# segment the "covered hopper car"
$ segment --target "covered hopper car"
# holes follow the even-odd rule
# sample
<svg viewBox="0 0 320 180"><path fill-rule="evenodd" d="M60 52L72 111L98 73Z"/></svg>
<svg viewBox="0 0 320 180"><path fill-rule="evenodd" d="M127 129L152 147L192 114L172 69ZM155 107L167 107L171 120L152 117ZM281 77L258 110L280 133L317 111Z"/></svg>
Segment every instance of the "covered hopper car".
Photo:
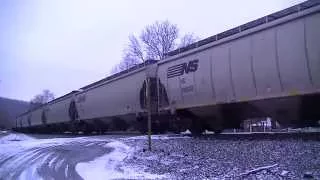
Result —
<svg viewBox="0 0 320 180"><path fill-rule="evenodd" d="M119 130L137 129L142 132L147 132L147 112L151 111L153 132L173 131L177 132L189 129L192 133L199 134L206 129L218 132L227 128L239 128L244 119L264 117L270 117L283 126L291 126L298 127L319 125L320 112L320 1L308 1L264 17L168 53L166 59L159 61L149 61L122 72L106 78L63 96L17 117L15 129L30 132L61 132L68 131L99 132ZM147 102L147 91L151 93L150 106Z"/></svg>

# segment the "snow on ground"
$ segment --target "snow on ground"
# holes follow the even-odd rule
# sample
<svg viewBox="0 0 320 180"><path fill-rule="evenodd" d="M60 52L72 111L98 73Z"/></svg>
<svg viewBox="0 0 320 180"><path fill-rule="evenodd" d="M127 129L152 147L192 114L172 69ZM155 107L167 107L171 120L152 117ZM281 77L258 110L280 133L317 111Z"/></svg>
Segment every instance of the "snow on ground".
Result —
<svg viewBox="0 0 320 180"><path fill-rule="evenodd" d="M49 138L38 139L39 135L9 134L0 137L0 179L109 179L301 179L307 176L320 179L320 137L312 134L309 139L306 134L298 133L293 133L294 137L288 137L281 134L266 134L267 137L259 135L246 135L240 134L233 137L227 134L216 136L214 135L196 138L179 135L152 135L152 151L147 151L147 136L123 137L125 136L110 135L85 137Z"/></svg>
<svg viewBox="0 0 320 180"><path fill-rule="evenodd" d="M125 164L123 161L134 153L135 148L130 147L119 141L107 136L103 137L83 137L61 138L55 138L39 139L23 134L16 134L12 133L5 136L0 136L0 179L87 179L117 179L121 178L140 179L157 179L168 178L168 176L149 173L144 172L145 166L141 165L138 166Z"/></svg>
<svg viewBox="0 0 320 180"><path fill-rule="evenodd" d="M157 175L145 172L140 170L136 167L128 166L124 165L123 160L127 158L132 155L134 149L118 141L114 142L109 142L106 146L114 149L112 152L96 159L90 162L86 162L77 164L76 169L79 174L85 179L93 179L97 180L112 179L156 179L169 178L165 175ZM142 169L143 171L143 166Z"/></svg>

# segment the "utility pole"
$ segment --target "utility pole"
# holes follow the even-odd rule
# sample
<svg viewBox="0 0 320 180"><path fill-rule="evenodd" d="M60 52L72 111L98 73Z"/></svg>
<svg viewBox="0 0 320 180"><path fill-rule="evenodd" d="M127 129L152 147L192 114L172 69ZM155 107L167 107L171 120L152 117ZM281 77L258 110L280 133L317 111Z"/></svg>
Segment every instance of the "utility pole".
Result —
<svg viewBox="0 0 320 180"><path fill-rule="evenodd" d="M147 80L147 86L146 91L147 97L148 117L148 148L150 152L151 150L151 112L152 114L151 105L151 86L150 77L148 77Z"/></svg>

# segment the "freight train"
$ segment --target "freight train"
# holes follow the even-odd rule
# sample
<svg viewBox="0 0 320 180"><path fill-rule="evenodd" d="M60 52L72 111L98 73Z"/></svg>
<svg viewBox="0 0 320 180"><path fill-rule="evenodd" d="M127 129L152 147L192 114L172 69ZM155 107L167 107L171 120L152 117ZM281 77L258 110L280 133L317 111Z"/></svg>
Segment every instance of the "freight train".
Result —
<svg viewBox="0 0 320 180"><path fill-rule="evenodd" d="M147 131L147 114L151 112L152 126L152 131L160 133L167 131L179 132L188 129L195 134L199 134L206 130L210 130L218 133L227 128L239 128L243 120L251 118L269 117L283 126L299 127L319 125L320 112L320 1L308 1L258 19L192 44L186 47L169 52L164 60L158 61L151 60L67 94L37 108L24 113L17 117L15 130L27 132L49 132L82 131L86 133L120 130L138 130L143 133Z"/></svg>

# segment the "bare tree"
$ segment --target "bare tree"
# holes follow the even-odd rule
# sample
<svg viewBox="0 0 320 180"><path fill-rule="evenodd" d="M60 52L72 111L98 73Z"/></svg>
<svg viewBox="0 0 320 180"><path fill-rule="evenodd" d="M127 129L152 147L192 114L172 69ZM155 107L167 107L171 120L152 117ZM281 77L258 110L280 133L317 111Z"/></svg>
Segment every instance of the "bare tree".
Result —
<svg viewBox="0 0 320 180"><path fill-rule="evenodd" d="M31 101L30 104L31 104L31 108L37 107L50 101L54 99L54 94L48 90L46 89L45 91L44 89L42 93L35 96L34 97Z"/></svg>
<svg viewBox="0 0 320 180"><path fill-rule="evenodd" d="M127 69L137 64L142 63L150 59L157 60L161 60L165 58L166 53L171 51L178 47L182 47L192 43L199 39L192 34L188 34L182 37L179 44L178 42L177 44L179 32L177 25L173 24L166 20L167 21L156 21L154 24L146 26L138 38L133 34L129 36L129 42L126 49L123 52L123 56L122 61L111 70L113 74Z"/></svg>
<svg viewBox="0 0 320 180"><path fill-rule="evenodd" d="M175 48L175 42L178 37L178 28L176 25L172 24L168 21L159 22L157 20L154 24L146 26L144 30L140 33L139 39L133 34L129 36L129 43L127 48L125 49L124 54L122 61L129 61L128 64L137 63L141 63L148 59L160 60L164 58L165 54Z"/></svg>
<svg viewBox="0 0 320 180"><path fill-rule="evenodd" d="M133 35L130 35L129 38L129 44L127 49L125 49L124 54L124 60L128 60L132 61L132 60L136 62L144 62L146 57L145 58L145 53L143 48L141 44L137 38Z"/></svg>
<svg viewBox="0 0 320 180"><path fill-rule="evenodd" d="M127 49L124 51L124 55L123 58L121 62L115 66L113 68L111 71L112 74L114 74L118 72L123 71L132 67L142 62L144 62L144 60L139 57L135 54L134 54Z"/></svg>
<svg viewBox="0 0 320 180"><path fill-rule="evenodd" d="M191 33L184 35L180 40L179 48L187 46L195 42L200 40L200 38L196 36L192 33Z"/></svg>
<svg viewBox="0 0 320 180"><path fill-rule="evenodd" d="M158 21L151 25L147 26L142 32L140 36L140 38L144 45L148 58L159 60L164 59L166 53L167 53L175 48L175 42L178 37L179 30L178 29L177 25L173 24L172 25L169 21L159 22Z"/></svg>

